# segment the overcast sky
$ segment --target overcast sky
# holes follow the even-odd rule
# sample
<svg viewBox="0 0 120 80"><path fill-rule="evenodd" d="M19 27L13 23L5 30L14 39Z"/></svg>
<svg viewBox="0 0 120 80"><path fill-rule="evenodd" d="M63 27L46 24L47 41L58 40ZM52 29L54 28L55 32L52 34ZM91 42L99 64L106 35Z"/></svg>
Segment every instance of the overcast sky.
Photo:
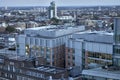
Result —
<svg viewBox="0 0 120 80"><path fill-rule="evenodd" d="M49 6L49 4L51 1L55 1L57 6L89 6L104 5L120 5L120 0L0 0L0 6Z"/></svg>

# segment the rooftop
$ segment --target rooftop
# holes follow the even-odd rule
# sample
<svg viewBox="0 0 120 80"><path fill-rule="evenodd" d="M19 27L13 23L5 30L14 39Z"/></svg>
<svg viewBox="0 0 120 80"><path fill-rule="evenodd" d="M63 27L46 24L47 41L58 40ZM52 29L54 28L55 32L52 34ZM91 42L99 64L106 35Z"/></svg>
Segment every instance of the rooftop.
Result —
<svg viewBox="0 0 120 80"><path fill-rule="evenodd" d="M26 66L23 68L26 69L37 71L44 72L52 74L63 73L67 70L65 69L52 66L42 65L38 65L34 67L32 66L33 67L30 66L29 68ZM31 61L30 62L35 60L35 58L30 58L22 56L17 56L14 54L0 54L0 61L2 63L5 63L3 62L2 61L1 59L5 59L3 60L8 59L18 61L23 61L21 62L27 61ZM16 61L16 63L17 63L17 62ZM29 62L27 62L27 63L28 63ZM32 63L32 65L33 65L33 64Z"/></svg>
<svg viewBox="0 0 120 80"><path fill-rule="evenodd" d="M54 67L42 65L36 68L31 68L33 69L46 72L55 74L58 73L64 72L65 69Z"/></svg>
<svg viewBox="0 0 120 80"><path fill-rule="evenodd" d="M107 43L112 44L113 42L113 32L99 31L86 31L84 32L79 32L74 34L73 37L75 39L82 39L86 41L94 42Z"/></svg>
<svg viewBox="0 0 120 80"><path fill-rule="evenodd" d="M120 79L120 77L119 77L120 75L120 71L118 70L112 71L114 70L110 71L106 69L102 69L101 67L99 68L90 69L86 70L83 70L82 73L84 75L94 76L106 78L116 79Z"/></svg>
<svg viewBox="0 0 120 80"><path fill-rule="evenodd" d="M8 48L3 48L5 49L0 49L0 56L2 56L9 59L21 61L27 60L28 61L32 60L30 57L28 60L28 57L22 56L18 56L16 52L17 51L13 51L6 49Z"/></svg>
<svg viewBox="0 0 120 80"><path fill-rule="evenodd" d="M56 37L63 36L69 34L70 34L81 31L85 30L85 27L83 26L71 26L59 25L55 26L57 25L48 25L50 26L45 26L33 28L29 28L24 31L25 34L28 35L33 36L37 36L50 37Z"/></svg>

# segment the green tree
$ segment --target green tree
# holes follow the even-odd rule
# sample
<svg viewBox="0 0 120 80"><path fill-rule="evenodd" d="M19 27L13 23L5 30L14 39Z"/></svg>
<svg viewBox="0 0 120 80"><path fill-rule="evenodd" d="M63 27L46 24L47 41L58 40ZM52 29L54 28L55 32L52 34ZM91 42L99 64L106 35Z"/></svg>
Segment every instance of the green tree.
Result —
<svg viewBox="0 0 120 80"><path fill-rule="evenodd" d="M59 19L53 17L52 19L51 17L51 21L53 25L55 25L59 24Z"/></svg>
<svg viewBox="0 0 120 80"><path fill-rule="evenodd" d="M10 26L8 26L5 30L5 31L10 33L15 32L16 29L14 27Z"/></svg>

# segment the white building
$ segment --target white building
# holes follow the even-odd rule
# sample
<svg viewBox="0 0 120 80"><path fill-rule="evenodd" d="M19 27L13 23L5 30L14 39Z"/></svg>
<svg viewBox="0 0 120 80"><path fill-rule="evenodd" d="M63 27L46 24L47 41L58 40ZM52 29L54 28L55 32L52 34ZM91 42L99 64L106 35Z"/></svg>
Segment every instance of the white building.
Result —
<svg viewBox="0 0 120 80"><path fill-rule="evenodd" d="M120 33L120 18L115 18L114 23L114 36L113 40L114 38L113 44L113 48L111 49L106 49L110 51L113 50L113 57L112 55L113 60L112 58L113 64L110 66L101 67L97 68L84 70L82 71L83 79L90 80L120 80L120 75L119 77L120 73L120 35L119 37Z"/></svg>
<svg viewBox="0 0 120 80"><path fill-rule="evenodd" d="M19 35L17 39L17 51L18 55L24 56L28 57L41 56L47 59L48 64L52 66L52 65L60 67L64 67L64 61L65 57L64 59L65 53L65 43L66 39L72 37L72 34L80 31L82 31L86 28L83 26L70 27L66 26L42 26L44 27L30 28L26 29L24 32L24 34Z"/></svg>
<svg viewBox="0 0 120 80"><path fill-rule="evenodd" d="M104 32L100 31L96 32L86 31L87 32L83 32L75 33L72 38L68 39L66 42L66 67L68 68L76 66L80 66L81 70L83 69L81 68L91 68L101 66L107 65L111 65L112 63L113 43L113 33Z"/></svg>
<svg viewBox="0 0 120 80"><path fill-rule="evenodd" d="M83 70L82 74L84 78L83 80L85 79L86 80L120 80L120 76L118 75L120 75L120 71L118 70L115 71L115 70L104 69L100 68L92 68L94 69Z"/></svg>

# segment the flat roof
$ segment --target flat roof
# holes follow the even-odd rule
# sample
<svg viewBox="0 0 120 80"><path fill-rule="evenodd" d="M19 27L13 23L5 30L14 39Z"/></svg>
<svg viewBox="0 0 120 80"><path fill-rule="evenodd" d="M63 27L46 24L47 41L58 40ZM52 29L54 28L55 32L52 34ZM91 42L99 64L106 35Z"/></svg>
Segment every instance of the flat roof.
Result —
<svg viewBox="0 0 120 80"><path fill-rule="evenodd" d="M39 71L41 71L49 73L54 73L52 74L60 73L66 70L62 68L59 68L50 66L42 65L36 68L31 68Z"/></svg>
<svg viewBox="0 0 120 80"><path fill-rule="evenodd" d="M114 71L109 71L106 69L99 68L95 68L93 69L83 70L82 73L82 75L86 75L100 77L107 78L116 79L120 79L120 71L119 70L117 71L118 70Z"/></svg>
<svg viewBox="0 0 120 80"><path fill-rule="evenodd" d="M46 37L53 38L62 36L72 34L76 32L83 31L85 30L85 26L73 26L59 25L55 26L57 25L48 25L50 26L45 26L33 28L29 28L25 30L24 29L24 34L28 36L37 37L37 36L40 37Z"/></svg>
<svg viewBox="0 0 120 80"><path fill-rule="evenodd" d="M114 40L113 36L113 32L99 31L93 31L87 30L89 31L80 32L73 34L73 38L76 39L82 39L89 42L89 41L92 42L96 42L105 43L112 44L114 42L113 38Z"/></svg>
<svg viewBox="0 0 120 80"><path fill-rule="evenodd" d="M64 29L67 29L81 27L79 26L71 26L59 25L47 25L49 26L44 26L32 28L28 28L25 30L37 30L37 31L41 30L52 31L56 31Z"/></svg>
<svg viewBox="0 0 120 80"><path fill-rule="evenodd" d="M52 27L50 26L44 26L40 27L28 28L25 30L37 30L44 29ZM55 26L51 26L53 27L55 27Z"/></svg>
<svg viewBox="0 0 120 80"><path fill-rule="evenodd" d="M108 35L113 36L113 32L101 31L95 31L87 30L87 31L75 33L76 34L93 34L104 35Z"/></svg>

